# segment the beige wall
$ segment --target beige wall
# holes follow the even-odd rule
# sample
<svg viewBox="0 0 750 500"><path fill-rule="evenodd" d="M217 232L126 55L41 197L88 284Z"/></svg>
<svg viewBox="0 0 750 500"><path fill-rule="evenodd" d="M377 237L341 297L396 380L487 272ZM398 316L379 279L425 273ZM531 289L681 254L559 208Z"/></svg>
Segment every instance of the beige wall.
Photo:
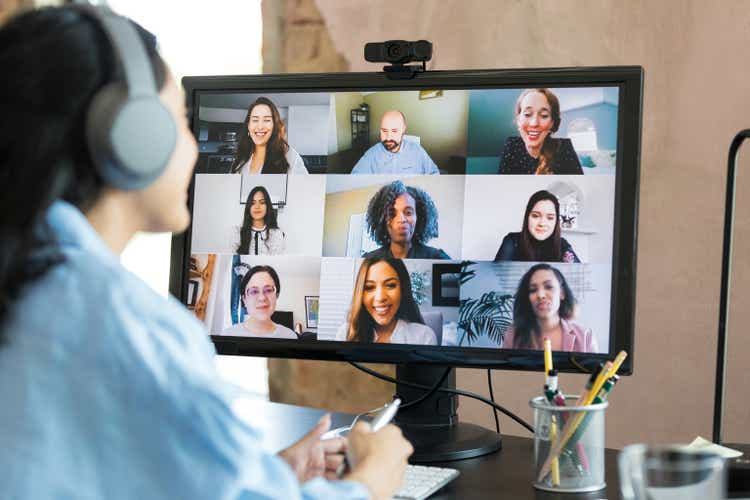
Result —
<svg viewBox="0 0 750 500"><path fill-rule="evenodd" d="M718 4L701 0L656 2L645 0L480 1L456 0L403 2L388 0L382 2L315 0L333 43L352 71L379 69L362 61L362 45L368 41L427 38L435 43L432 69L542 67L638 64L645 68L644 103L638 252L635 375L623 380L613 398L608 417L608 445L618 447L634 441L664 442L689 440L699 434L710 437L711 431L726 154L733 133L750 125L750 101L746 98L750 71L746 49L750 33L750 10L746 1L725 0ZM730 365L726 439L750 441L750 403L745 396L749 376L743 366L750 356L750 337L743 328L750 320L750 306L745 292L750 290L750 226L749 175L742 174L739 183L733 318L731 324ZM494 376L498 398L510 409L530 418L527 400L540 391L541 374L498 372ZM488 408L463 399L460 412L463 419L491 426L491 415ZM479 370L459 370L459 387L485 393L485 375ZM572 392L584 382L581 376L563 375L563 387ZM503 418L504 432L524 435L523 429ZM748 168L747 152L740 158L740 167Z"/></svg>

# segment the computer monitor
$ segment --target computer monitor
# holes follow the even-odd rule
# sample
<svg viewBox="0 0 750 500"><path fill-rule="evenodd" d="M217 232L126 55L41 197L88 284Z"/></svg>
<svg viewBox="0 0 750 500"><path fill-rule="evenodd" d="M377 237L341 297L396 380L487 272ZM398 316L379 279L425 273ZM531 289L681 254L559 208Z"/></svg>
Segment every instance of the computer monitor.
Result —
<svg viewBox="0 0 750 500"><path fill-rule="evenodd" d="M219 354L393 363L400 366L473 367L542 371L541 337L553 339L555 368L564 371L589 369L623 349L631 353L620 371L628 375L632 369L637 214L643 69L639 67L578 68L423 72L408 80L392 80L384 73L362 73L189 77L183 80L200 155L188 199L192 214L191 228L173 239L170 290L203 320ZM269 319L276 309L291 312L293 327Z"/></svg>

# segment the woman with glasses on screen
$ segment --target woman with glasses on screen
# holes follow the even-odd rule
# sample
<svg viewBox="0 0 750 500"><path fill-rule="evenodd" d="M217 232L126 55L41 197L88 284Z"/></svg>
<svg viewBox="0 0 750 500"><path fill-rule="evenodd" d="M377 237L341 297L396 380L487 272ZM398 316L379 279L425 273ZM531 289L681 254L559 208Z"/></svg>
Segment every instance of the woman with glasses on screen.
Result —
<svg viewBox="0 0 750 500"><path fill-rule="evenodd" d="M508 233L504 238L495 256L495 261L567 262L580 262L571 245L561 235L559 211L559 202L556 196L545 190L540 190L533 194L528 201L523 219L521 231Z"/></svg>
<svg viewBox="0 0 750 500"><path fill-rule="evenodd" d="M186 119L184 94L156 50L156 38L135 24L105 11L79 5L35 10L12 18L0 30L0 109L0 180L4 189L0 202L0 442L6 452L0 454L0 498L60 498L155 499L256 498L283 499L388 498L399 488L411 447L393 425L373 434L367 425L355 428L346 439L320 440L330 426L330 417L323 417L300 441L276 454L268 452L256 423L240 418L233 408L239 394L216 370L215 350L203 326L182 304L162 296L120 264L120 254L136 232L183 232L191 221L186 198L198 152ZM105 163L86 132L92 104L110 103L127 85L125 75L133 76L133 65L141 68L150 114L130 115L130 128L118 137L124 156L142 158L143 149L165 151L145 176L136 174L137 184L121 184L128 163L110 150ZM355 455L356 467L340 481L332 480L346 450Z"/></svg>
<svg viewBox="0 0 750 500"><path fill-rule="evenodd" d="M297 333L287 327L273 322L271 316L275 313L277 301L281 290L281 286L278 274L271 266L263 265L257 265L248 270L242 279L240 285L240 300L247 314L244 322L233 325L223 331L223 335L253 337L265 337L281 339L298 339Z"/></svg>
<svg viewBox="0 0 750 500"><path fill-rule="evenodd" d="M250 192L246 201L242 226L240 230L240 242L237 247L236 252L241 255L277 255L285 252L285 234L277 225L277 210L273 207L271 197L264 186L256 186Z"/></svg>
<svg viewBox="0 0 750 500"><path fill-rule="evenodd" d="M363 259L357 275L347 323L340 326L335 340L366 343L389 343L431 345L437 345L437 337L430 327L426 326L413 296L409 274L402 260L387 257Z"/></svg>
<svg viewBox="0 0 750 500"><path fill-rule="evenodd" d="M579 175L583 173L578 157L569 138L553 138L552 134L558 131L561 120L560 105L557 96L547 88L525 89L520 95L516 103L514 121L519 133L519 137L509 137L506 141L501 156L499 174L536 174Z"/></svg>
<svg viewBox="0 0 750 500"><path fill-rule="evenodd" d="M240 173L244 176L256 174L307 174L308 172L301 156L288 144L285 127L277 107L271 100L265 97L259 97L250 105L240 133L237 156L231 167L231 173Z"/></svg>
<svg viewBox="0 0 750 500"><path fill-rule="evenodd" d="M543 338L550 338L553 351L598 352L596 340L591 330L573 321L575 315L576 301L574 294L560 271L548 264L538 264L531 267L521 279L515 296L513 324L505 332L502 344L502 348L523 349L543 349Z"/></svg>

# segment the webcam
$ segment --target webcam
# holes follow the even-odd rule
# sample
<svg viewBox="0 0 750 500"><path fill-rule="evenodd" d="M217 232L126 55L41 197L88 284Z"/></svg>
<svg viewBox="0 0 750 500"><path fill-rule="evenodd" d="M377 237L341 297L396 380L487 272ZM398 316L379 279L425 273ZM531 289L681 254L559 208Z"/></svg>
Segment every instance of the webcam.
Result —
<svg viewBox="0 0 750 500"><path fill-rule="evenodd" d="M365 60L369 62L385 62L390 64L382 68L389 79L411 79L418 73L426 71L426 62L432 58L432 43L426 40L411 41L399 40L389 40L391 41L366 43L364 49ZM410 65L411 62L416 62L421 64Z"/></svg>
<svg viewBox="0 0 750 500"><path fill-rule="evenodd" d="M432 56L432 43L425 40L412 41L398 40L391 40L382 43L374 42L365 44L364 53L365 60L369 62L384 62L394 64L405 64L413 62L425 62L430 60Z"/></svg>

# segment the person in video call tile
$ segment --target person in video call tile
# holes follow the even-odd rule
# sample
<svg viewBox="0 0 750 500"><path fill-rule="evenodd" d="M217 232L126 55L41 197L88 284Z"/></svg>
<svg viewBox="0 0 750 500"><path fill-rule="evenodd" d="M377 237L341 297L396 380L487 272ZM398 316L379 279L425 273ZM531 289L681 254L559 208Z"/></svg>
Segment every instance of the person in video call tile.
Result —
<svg viewBox="0 0 750 500"><path fill-rule="evenodd" d="M388 258L365 258L362 263L357 275L347 323L341 324L335 340L366 343L392 343L426 345L437 345L437 339L432 329L425 324L418 307L413 297L409 274L404 264L400 259Z"/></svg>
<svg viewBox="0 0 750 500"><path fill-rule="evenodd" d="M362 255L363 257L374 258L390 257L414 259L451 259L442 249L427 246L423 243L438 236L438 212L429 194L418 188L404 185L402 181L396 180L382 187L370 200L366 215L369 236L382 247Z"/></svg>
<svg viewBox="0 0 750 500"><path fill-rule="evenodd" d="M234 325L223 330L223 335L250 337L263 337L281 339L298 339L297 333L287 327L273 322L271 317L276 310L276 305L281 289L280 281L277 272L270 266L258 265L249 269L240 283L241 297L241 302L247 313L245 321Z"/></svg>
<svg viewBox="0 0 750 500"><path fill-rule="evenodd" d="M551 134L558 131L561 119L559 100L549 89L540 88L538 89L528 89L522 92L517 101L514 120L520 136L508 138L505 142L500 161L499 174L548 174L565 175L584 174L570 138L552 138Z"/></svg>
<svg viewBox="0 0 750 500"><path fill-rule="evenodd" d="M504 237L495 257L494 261L506 261L561 262L576 263L580 262L572 247L561 235L558 198L544 189L533 194L528 201L524 215L522 226L522 231L509 233Z"/></svg>
<svg viewBox="0 0 750 500"><path fill-rule="evenodd" d="M505 331L502 347L517 349L543 349L543 341L545 337L551 340L553 351L598 352L598 346L591 330L573 321L576 307L576 300L573 293L561 272L547 263L533 265L522 277L515 295L513 324Z"/></svg>
<svg viewBox="0 0 750 500"><path fill-rule="evenodd" d="M421 145L404 137L406 130L406 119L403 113L397 110L390 110L383 114L380 124L380 142L369 148L356 164L351 173L358 174L439 174L438 168Z"/></svg>
<svg viewBox="0 0 750 500"><path fill-rule="evenodd" d="M240 230L240 241L236 250L237 254L246 255L277 255L285 252L285 233L278 227L276 210L273 206L269 193L263 186L256 186L250 192L246 201L242 226Z"/></svg>
<svg viewBox="0 0 750 500"><path fill-rule="evenodd" d="M308 174L307 169L301 156L287 143L285 126L277 108L271 100L265 97L259 97L250 105L242 127L238 133L239 139L237 156L230 169L230 173L240 173L244 176L256 174Z"/></svg>

